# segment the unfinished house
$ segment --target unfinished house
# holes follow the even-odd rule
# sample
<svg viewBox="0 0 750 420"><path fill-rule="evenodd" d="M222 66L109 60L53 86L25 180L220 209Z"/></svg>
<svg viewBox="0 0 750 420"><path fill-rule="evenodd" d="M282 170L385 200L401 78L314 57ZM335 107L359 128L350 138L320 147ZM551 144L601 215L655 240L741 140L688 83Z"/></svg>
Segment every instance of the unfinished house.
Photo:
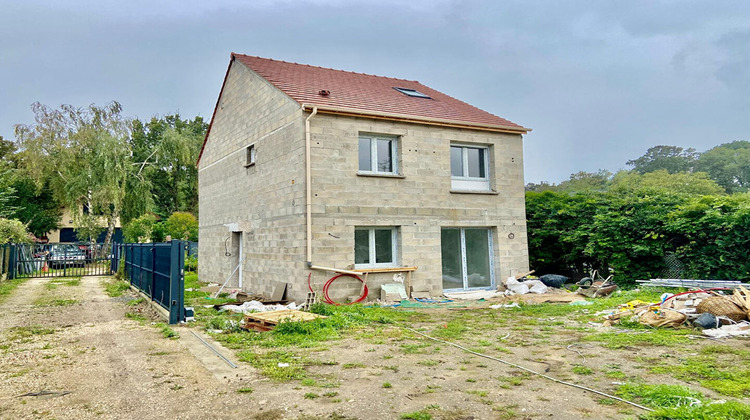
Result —
<svg viewBox="0 0 750 420"><path fill-rule="evenodd" d="M413 81L297 64L233 53L199 159L200 229L199 276L203 280L266 295L285 283L287 299L304 300L308 291L308 275L316 292L336 273L350 273L328 286L331 297L338 300L360 295L361 283L350 275L357 273L367 283L370 299L381 297L381 285L404 282L407 290L419 291L421 296L440 296L445 291L494 289L502 278L528 271L523 172L523 135L530 130Z"/></svg>

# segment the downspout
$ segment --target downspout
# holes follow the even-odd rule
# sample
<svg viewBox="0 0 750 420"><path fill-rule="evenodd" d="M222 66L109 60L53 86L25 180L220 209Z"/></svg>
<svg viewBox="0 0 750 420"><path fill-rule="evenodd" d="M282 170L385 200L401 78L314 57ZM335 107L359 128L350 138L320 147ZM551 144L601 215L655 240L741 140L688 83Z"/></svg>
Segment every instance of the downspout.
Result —
<svg viewBox="0 0 750 420"><path fill-rule="evenodd" d="M311 201L312 197L311 188L311 138L310 121L317 113L317 107L313 107L311 114L305 119L305 153L306 177L305 181L306 191L306 259L308 267L312 267L312 232L311 215L312 205ZM305 104L301 104L303 113L305 109Z"/></svg>

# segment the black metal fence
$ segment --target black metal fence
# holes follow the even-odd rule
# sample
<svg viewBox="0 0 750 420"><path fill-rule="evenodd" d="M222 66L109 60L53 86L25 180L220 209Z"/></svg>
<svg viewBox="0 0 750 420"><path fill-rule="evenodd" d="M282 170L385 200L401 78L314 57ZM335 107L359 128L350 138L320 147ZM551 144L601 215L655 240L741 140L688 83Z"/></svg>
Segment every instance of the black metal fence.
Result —
<svg viewBox="0 0 750 420"><path fill-rule="evenodd" d="M185 256L189 246L187 241L174 240L166 243L116 244L112 261L112 267L119 267L122 263L124 278L169 312L169 324L185 321L184 294L184 272Z"/></svg>
<svg viewBox="0 0 750 420"><path fill-rule="evenodd" d="M54 277L73 277L93 275L112 275L111 264L111 247L106 247L101 244L80 243L53 243L51 244L8 244L0 246L0 274L5 278Z"/></svg>

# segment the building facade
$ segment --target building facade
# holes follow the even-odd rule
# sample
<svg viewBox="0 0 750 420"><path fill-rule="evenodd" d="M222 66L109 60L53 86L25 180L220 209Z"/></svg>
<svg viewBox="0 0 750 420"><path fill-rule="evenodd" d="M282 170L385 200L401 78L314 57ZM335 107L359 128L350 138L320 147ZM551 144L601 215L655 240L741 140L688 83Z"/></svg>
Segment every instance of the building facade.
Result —
<svg viewBox="0 0 750 420"><path fill-rule="evenodd" d="M528 271L523 172L523 135L530 130L412 81L380 77L233 54L199 161L200 249L199 277L203 279L266 295L285 282L289 299L302 300L308 290L308 275L316 290L339 270L366 273L371 298L380 297L379 285L394 282L394 275L408 274L409 285L438 297L446 290L492 289L504 277ZM331 289L331 297L339 300L360 294L361 285L352 279L339 281Z"/></svg>

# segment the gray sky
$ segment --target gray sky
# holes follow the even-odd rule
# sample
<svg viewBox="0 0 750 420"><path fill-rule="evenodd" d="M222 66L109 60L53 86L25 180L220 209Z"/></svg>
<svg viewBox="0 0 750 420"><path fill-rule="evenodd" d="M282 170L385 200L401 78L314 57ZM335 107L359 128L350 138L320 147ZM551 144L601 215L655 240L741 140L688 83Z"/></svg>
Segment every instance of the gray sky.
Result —
<svg viewBox="0 0 750 420"><path fill-rule="evenodd" d="M37 101L56 107L64 103L80 106L117 100L123 104L126 115L143 118L177 112L188 118L198 115L210 118L232 50L238 53L415 80L534 130L525 139L526 182L562 181L575 171L624 168L627 160L641 156L650 146L665 144L696 148L699 152L724 142L750 138L750 1L527 1L373 0L253 1L70 1L0 0L0 135L13 139L13 124L32 122L31 102Z"/></svg>

